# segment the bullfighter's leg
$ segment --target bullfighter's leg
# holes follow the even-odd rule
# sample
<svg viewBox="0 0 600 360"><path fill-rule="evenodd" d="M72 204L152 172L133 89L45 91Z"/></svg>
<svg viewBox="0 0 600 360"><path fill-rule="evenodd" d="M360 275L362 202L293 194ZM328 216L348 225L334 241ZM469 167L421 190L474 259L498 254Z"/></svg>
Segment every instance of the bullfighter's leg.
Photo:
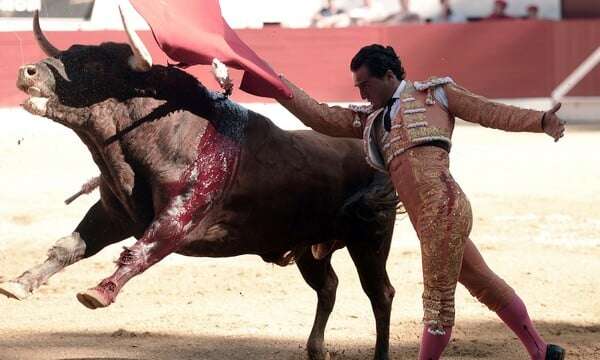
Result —
<svg viewBox="0 0 600 360"><path fill-rule="evenodd" d="M71 235L60 238L48 252L46 261L31 268L18 277L5 283L0 284L0 293L12 298L21 300L27 297L53 275L64 268L82 259L93 255L106 246L122 240L132 235L123 224L116 224L112 217L107 214L99 201L90 208L86 215Z"/></svg>
<svg viewBox="0 0 600 360"><path fill-rule="evenodd" d="M497 314L500 318L518 337L528 352L531 359L546 359L547 344L538 332L529 316L524 303L511 287L501 278L490 269L472 241L468 239L465 246L463 263L458 281L465 286L473 296Z"/></svg>
<svg viewBox="0 0 600 360"><path fill-rule="evenodd" d="M307 349L308 355L311 360L321 360L326 358L326 350L324 344L324 333L326 325L335 303L338 280L337 276L331 265L331 253L320 260L315 259L312 255L310 250L308 250L296 259L296 263L303 277L310 287L316 291L318 299L316 313L312 329L307 342Z"/></svg>
<svg viewBox="0 0 600 360"><path fill-rule="evenodd" d="M376 325L376 339L375 352L373 359L389 359L389 335L391 311L393 299L395 295L395 288L391 285L386 268L386 263L389 251L391 240L383 242L381 248L375 248L371 242L365 241L354 241L347 244L348 249L357 269L362 287L370 300L374 314Z"/></svg>

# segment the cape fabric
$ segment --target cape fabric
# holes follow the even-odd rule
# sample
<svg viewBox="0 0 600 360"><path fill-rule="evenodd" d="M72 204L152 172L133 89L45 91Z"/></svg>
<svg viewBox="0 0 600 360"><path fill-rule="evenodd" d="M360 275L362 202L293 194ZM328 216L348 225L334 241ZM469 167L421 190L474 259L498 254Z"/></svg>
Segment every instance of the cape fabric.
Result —
<svg viewBox="0 0 600 360"><path fill-rule="evenodd" d="M291 91L265 61L263 60L239 38L222 16L218 0L163 0L159 1L137 0L130 0L131 4L148 23L159 46L171 59L181 62L182 67L194 65L210 65L215 57L232 68L244 70L240 89L253 95L278 99L288 99L292 97Z"/></svg>

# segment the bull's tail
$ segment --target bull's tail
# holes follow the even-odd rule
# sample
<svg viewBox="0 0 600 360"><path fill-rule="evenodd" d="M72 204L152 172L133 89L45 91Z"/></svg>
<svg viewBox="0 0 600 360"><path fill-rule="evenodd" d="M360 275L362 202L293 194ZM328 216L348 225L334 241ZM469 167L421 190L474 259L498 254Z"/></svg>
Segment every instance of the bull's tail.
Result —
<svg viewBox="0 0 600 360"><path fill-rule="evenodd" d="M390 177L389 174L377 171L372 180L368 185L351 196L346 200L340 212L346 216L357 217L364 221L371 222L379 222L384 223L390 221L390 218L395 219L396 214L405 212L400 202Z"/></svg>

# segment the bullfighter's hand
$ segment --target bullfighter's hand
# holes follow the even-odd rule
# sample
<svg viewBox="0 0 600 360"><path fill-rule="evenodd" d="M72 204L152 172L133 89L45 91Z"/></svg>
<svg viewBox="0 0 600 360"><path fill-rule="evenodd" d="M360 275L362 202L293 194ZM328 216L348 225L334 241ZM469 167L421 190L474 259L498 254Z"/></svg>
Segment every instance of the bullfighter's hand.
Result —
<svg viewBox="0 0 600 360"><path fill-rule="evenodd" d="M558 117L555 113L561 108L561 103L557 103L553 108L545 112L542 121L542 127L544 132L554 138L555 142L564 136L565 125L566 121Z"/></svg>
<svg viewBox="0 0 600 360"><path fill-rule="evenodd" d="M41 97L31 97L24 101L21 105L25 110L32 114L41 116L45 116L47 108L47 105L49 98Z"/></svg>

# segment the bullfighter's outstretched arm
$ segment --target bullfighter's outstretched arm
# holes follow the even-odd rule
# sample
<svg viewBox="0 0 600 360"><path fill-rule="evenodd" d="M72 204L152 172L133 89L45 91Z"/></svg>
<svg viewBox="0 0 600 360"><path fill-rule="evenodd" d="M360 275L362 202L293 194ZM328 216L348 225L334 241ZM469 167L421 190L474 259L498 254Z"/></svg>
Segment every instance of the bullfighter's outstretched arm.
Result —
<svg viewBox="0 0 600 360"><path fill-rule="evenodd" d="M453 83L450 83L443 86L448 100L448 109L451 114L466 121L476 123L486 127L514 132L543 132L542 121L544 115L544 111L529 110L492 101L484 97L477 95L462 87Z"/></svg>
<svg viewBox="0 0 600 360"><path fill-rule="evenodd" d="M280 75L281 78L291 90L293 94L292 99L277 99L279 103L294 115L307 126L318 132L328 135L338 137L343 137L362 138L364 126L364 121L367 115L350 109L338 106L330 106L324 103L319 103L308 94L285 78Z"/></svg>
<svg viewBox="0 0 600 360"><path fill-rule="evenodd" d="M518 132L543 132L550 136L556 141L563 137L565 128L566 121L558 117L556 113L561 107L560 103L555 104L552 108L546 111L539 111L520 108L495 102L475 94L464 88L453 83L449 83L443 87L447 97L449 111L455 116L467 121L477 123L483 126L507 131Z"/></svg>

